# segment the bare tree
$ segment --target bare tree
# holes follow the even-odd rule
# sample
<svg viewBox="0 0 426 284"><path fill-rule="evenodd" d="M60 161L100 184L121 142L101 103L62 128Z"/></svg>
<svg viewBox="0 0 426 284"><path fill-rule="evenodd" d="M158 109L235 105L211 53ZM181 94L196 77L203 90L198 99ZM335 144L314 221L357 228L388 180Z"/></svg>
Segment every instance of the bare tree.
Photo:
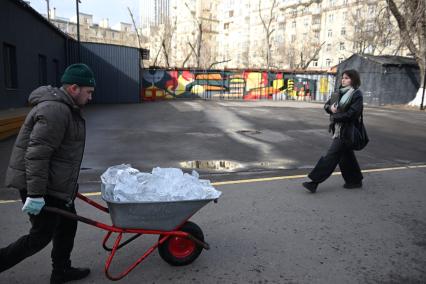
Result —
<svg viewBox="0 0 426 284"><path fill-rule="evenodd" d="M176 29L176 22L171 23L169 19L164 19L164 23L161 24L156 27L157 31L156 33L161 34L160 38L157 38L158 42L158 49L156 57L153 65L156 66L158 61L158 65L163 66L170 67L170 55L172 48L172 41L173 35ZM162 57L159 57L161 53Z"/></svg>
<svg viewBox="0 0 426 284"><path fill-rule="evenodd" d="M355 53L362 54L373 54L380 55L384 52L386 48L390 47L392 40L394 45L398 46L398 34L396 33L391 20L389 9L386 7L379 7L370 5L367 12L359 6L350 13L348 21L348 26L354 27L354 31L352 32L345 33L344 40L352 45L352 46L345 47Z"/></svg>
<svg viewBox="0 0 426 284"><path fill-rule="evenodd" d="M128 6L127 8L128 10L136 33L138 41L139 51L141 55L141 59L142 57L142 52L141 41L141 37L140 37L138 29L135 22L133 14L130 8ZM143 61L142 58L140 62L141 68L145 67L143 65Z"/></svg>
<svg viewBox="0 0 426 284"><path fill-rule="evenodd" d="M280 54L281 64L286 65L292 69L300 69L305 70L309 67L310 63L318 58L319 53L326 42L319 43L317 40L306 40L307 38L314 39L312 30L305 38L298 37L292 42L285 41L278 46L278 53Z"/></svg>
<svg viewBox="0 0 426 284"><path fill-rule="evenodd" d="M209 69L210 69L214 66L218 64L229 62L233 59L226 59L228 60L217 61L212 63L208 68Z"/></svg>
<svg viewBox="0 0 426 284"><path fill-rule="evenodd" d="M276 8L277 4L276 0L273 0L273 2L270 8L269 15L267 18L263 17L262 14L261 3L265 3L265 1L263 1L259 0L259 14L265 33L265 38L267 47L266 50L266 60L267 70L271 69L270 68L271 62L270 64L271 56L271 45L270 40L271 42L271 36L275 29L272 29L271 25L274 20L275 20L274 9Z"/></svg>
<svg viewBox="0 0 426 284"><path fill-rule="evenodd" d="M300 52L300 60L296 68L303 69L301 70L306 70L309 66L312 61L317 59L320 51L324 45L325 41L321 44L317 43L306 43Z"/></svg>
<svg viewBox="0 0 426 284"><path fill-rule="evenodd" d="M420 87L415 99L409 104L414 105L420 105L422 96L424 91L426 63L426 0L418 0L402 1L397 4L394 0L385 0L389 8L396 20L398 24L400 34L403 41L416 60L420 68Z"/></svg>
<svg viewBox="0 0 426 284"><path fill-rule="evenodd" d="M186 63L189 59L193 53L193 49L191 43L188 42L187 44L191 47L191 49L187 56L185 58L183 62L182 63L182 68L184 68Z"/></svg>
<svg viewBox="0 0 426 284"><path fill-rule="evenodd" d="M191 14L196 25L197 29L196 28L195 44L193 44L189 43L190 46L196 58L196 67L199 68L201 64L201 51L203 36L203 28L202 21L200 22L196 15L193 14L188 4L185 1L185 5L188 9ZM186 59L187 60L190 58Z"/></svg>

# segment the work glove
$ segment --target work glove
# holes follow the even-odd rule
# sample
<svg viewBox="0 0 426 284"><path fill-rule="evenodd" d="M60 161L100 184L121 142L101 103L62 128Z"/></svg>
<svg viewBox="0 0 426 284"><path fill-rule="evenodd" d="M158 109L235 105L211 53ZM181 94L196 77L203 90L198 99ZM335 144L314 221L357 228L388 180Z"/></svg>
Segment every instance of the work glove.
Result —
<svg viewBox="0 0 426 284"><path fill-rule="evenodd" d="M22 206L22 211L29 214L38 215L45 204L45 201L43 197L33 198L35 197L27 197L23 207Z"/></svg>

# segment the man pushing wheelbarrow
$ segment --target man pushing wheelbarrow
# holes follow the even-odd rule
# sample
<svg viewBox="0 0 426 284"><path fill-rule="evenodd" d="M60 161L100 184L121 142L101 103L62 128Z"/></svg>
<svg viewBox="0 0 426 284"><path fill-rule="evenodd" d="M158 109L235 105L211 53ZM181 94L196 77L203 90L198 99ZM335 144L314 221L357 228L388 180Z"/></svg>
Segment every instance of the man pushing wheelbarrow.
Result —
<svg viewBox="0 0 426 284"><path fill-rule="evenodd" d="M56 88L49 86L42 86L33 91L29 97L29 102L33 107L27 116L15 142L6 176L6 186L17 189L24 204L22 211L28 213L31 224L29 234L22 237L5 248L0 249L0 272L7 270L28 257L40 251L52 241L53 245L51 254L53 269L49 283L61 283L84 278L90 273L90 269L72 267L70 257L77 228L77 221L41 209L46 205L58 208L70 213L75 213L74 200L78 190L77 182L85 144L85 122L80 111L92 98L95 86L95 79L92 71L86 64L73 64L68 67L61 78L62 87Z"/></svg>
<svg viewBox="0 0 426 284"><path fill-rule="evenodd" d="M208 249L201 230L198 226L187 220L203 206L218 197L199 200L185 200L157 202L125 201L120 199L124 191L118 186L117 192L111 191L112 195L103 196L108 205L109 209L79 194L77 182L84 150L85 138L85 122L81 113L81 108L91 100L95 85L95 78L90 68L84 64L73 64L66 69L61 79L62 88L54 88L50 86L40 87L30 94L29 102L34 106L27 116L15 142L6 176L6 186L17 189L24 204L22 211L29 215L31 226L29 233L8 246L0 250L0 273L14 266L26 258L40 251L52 241L53 246L51 255L53 267L49 283L63 283L84 278L89 275L91 269L72 267L70 257L79 220L107 231L102 247L111 252L106 262L105 273L110 280L122 279L144 259L158 247L161 258L173 265L187 265L198 257L203 248ZM125 271L117 276L110 275L109 268L116 251L143 234L159 234L159 240ZM113 223L112 227L77 215L74 204L76 197L110 214ZM114 232L117 236L112 247L107 247L107 242ZM121 243L122 236L128 232L135 235Z"/></svg>

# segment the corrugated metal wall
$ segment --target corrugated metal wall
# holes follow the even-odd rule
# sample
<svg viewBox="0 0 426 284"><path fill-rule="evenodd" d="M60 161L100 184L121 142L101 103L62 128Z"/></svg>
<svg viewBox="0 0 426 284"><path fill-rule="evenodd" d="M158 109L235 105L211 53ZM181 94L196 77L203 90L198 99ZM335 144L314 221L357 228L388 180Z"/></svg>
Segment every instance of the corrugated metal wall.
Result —
<svg viewBox="0 0 426 284"><path fill-rule="evenodd" d="M90 43L81 43L81 59L80 61L90 66L95 74L96 82L97 83L92 103L140 103L140 54L138 49L129 47L106 44ZM72 63L78 62L78 44L73 42L70 46L70 53Z"/></svg>
<svg viewBox="0 0 426 284"><path fill-rule="evenodd" d="M364 97L364 103L371 105L400 104L405 104L411 101L415 96L420 84L419 73L419 69L411 66L382 65L357 55L353 55L338 66L337 77L339 81L343 71L349 69L355 69L360 73L361 85L360 89L363 91ZM341 84L337 81L336 88Z"/></svg>
<svg viewBox="0 0 426 284"><path fill-rule="evenodd" d="M16 1L2 1L0 3L0 109L14 108L27 106L28 95L36 88L43 84L57 85L60 77L66 65L66 36L58 31L54 26L50 24L30 8L27 4ZM16 60L14 66L17 82L16 86L10 87L6 87L5 76L5 48L13 48Z"/></svg>

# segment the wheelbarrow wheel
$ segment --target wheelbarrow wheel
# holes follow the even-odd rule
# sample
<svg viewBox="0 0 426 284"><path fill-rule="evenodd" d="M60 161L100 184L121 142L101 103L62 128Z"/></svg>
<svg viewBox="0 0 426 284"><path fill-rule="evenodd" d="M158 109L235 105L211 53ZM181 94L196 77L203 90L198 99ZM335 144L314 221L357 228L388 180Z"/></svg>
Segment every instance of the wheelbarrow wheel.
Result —
<svg viewBox="0 0 426 284"><path fill-rule="evenodd" d="M175 236L170 236L165 242L158 247L159 253L162 259L171 265L176 266L182 266L187 265L193 262L201 253L203 248L195 243L194 241L189 239ZM192 222L188 221L178 230L191 234L194 237L201 241L204 241L204 236L202 231L199 226ZM164 236L160 235L159 240Z"/></svg>

